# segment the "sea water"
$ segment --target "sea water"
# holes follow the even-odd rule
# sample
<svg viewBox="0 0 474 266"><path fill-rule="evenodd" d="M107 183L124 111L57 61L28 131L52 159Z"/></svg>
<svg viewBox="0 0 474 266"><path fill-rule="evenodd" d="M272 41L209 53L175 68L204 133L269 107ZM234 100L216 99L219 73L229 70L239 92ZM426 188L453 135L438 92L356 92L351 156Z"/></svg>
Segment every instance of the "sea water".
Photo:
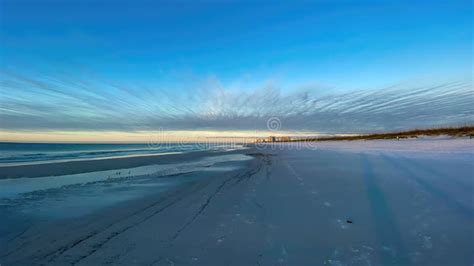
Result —
<svg viewBox="0 0 474 266"><path fill-rule="evenodd" d="M168 153L174 153L207 150L220 150L243 147L242 145L236 144L191 143L164 143L142 144L90 144L28 143L0 143L0 166L3 165L28 163L58 161L65 161L98 158L122 157L142 155L150 155Z"/></svg>

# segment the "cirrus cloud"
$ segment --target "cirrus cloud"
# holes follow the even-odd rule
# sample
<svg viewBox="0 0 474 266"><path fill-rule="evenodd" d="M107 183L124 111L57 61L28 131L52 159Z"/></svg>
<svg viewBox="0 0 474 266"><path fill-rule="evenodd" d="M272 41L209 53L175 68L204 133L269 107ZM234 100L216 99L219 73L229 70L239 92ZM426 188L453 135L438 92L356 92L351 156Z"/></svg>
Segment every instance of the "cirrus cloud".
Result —
<svg viewBox="0 0 474 266"><path fill-rule="evenodd" d="M109 130L130 132L162 129L167 130L265 130L269 117L278 117L281 121L283 131L307 131L333 133L350 133L462 124L474 122L474 93L470 79L434 84L400 84L386 88L322 94L315 89L309 88L291 93L282 93L278 88L271 86L249 90L231 90L218 85L207 86L201 85L192 93L184 93L157 88L128 87L90 79L61 76L34 75L33 77L12 72L4 71L0 81L0 128L4 130L82 130L105 131Z"/></svg>

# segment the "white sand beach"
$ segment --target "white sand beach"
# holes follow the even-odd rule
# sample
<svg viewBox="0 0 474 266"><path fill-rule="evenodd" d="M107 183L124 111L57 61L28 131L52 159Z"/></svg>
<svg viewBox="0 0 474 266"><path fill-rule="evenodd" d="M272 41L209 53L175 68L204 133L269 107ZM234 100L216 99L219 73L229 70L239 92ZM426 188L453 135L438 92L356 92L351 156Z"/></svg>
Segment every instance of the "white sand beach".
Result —
<svg viewBox="0 0 474 266"><path fill-rule="evenodd" d="M86 265L110 264L117 265L471 265L474 261L474 200L474 141L467 139L451 140L415 140L366 142L362 141L301 144L297 143L268 144L230 153L251 156L251 160L219 161L203 168L217 167L215 171L198 170L166 177L177 179L193 178L191 182L184 182L167 190L159 190L108 205L84 215L32 224L1 243L0 264L5 265ZM153 159L153 165L166 157L161 163L197 161L196 155L171 155ZM62 174L77 173L79 165L75 164L70 170L64 170L64 165L36 172L58 171ZM146 165L121 159L114 164L121 169ZM111 169L112 161L108 161L104 167L95 166L94 171ZM26 173L37 177L30 168L25 168Z"/></svg>

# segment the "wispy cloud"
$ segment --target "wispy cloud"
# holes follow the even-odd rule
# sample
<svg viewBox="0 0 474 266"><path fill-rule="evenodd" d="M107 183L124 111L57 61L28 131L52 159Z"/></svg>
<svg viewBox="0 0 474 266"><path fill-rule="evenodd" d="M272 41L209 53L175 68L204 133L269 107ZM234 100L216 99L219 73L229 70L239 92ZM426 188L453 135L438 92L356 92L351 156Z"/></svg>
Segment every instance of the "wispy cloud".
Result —
<svg viewBox="0 0 474 266"><path fill-rule="evenodd" d="M282 131L311 131L339 133L364 132L378 130L391 130L417 127L469 123L474 123L474 92L471 79L434 84L401 84L386 88L327 94L322 95L312 88L292 93L284 93L272 86L243 91L231 90L217 86L200 86L192 93L172 92L158 88L127 87L101 81L63 76L30 76L4 71L0 81L0 128L4 130L50 130L137 131L162 129L167 130L265 130L269 117L278 117L282 124Z"/></svg>

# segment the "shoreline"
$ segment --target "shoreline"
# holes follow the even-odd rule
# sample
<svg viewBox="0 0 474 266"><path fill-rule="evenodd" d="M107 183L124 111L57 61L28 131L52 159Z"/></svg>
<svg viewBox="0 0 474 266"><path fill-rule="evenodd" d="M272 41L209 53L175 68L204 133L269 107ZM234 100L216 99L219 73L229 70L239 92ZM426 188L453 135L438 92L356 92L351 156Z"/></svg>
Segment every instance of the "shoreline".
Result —
<svg viewBox="0 0 474 266"><path fill-rule="evenodd" d="M37 165L43 164L58 163L72 162L81 161L90 161L95 160L114 159L124 158L141 157L156 156L160 155L164 156L168 155L175 154L187 153L185 152L163 152L165 153L151 154L146 154L124 155L111 156L103 157L82 158L70 159L63 159L43 161L38 161L20 162L4 163L0 163L0 167L11 166L16 166Z"/></svg>
<svg viewBox="0 0 474 266"><path fill-rule="evenodd" d="M175 153L120 157L96 158L84 159L60 162L56 161L16 165L0 165L0 179L25 178L32 178L50 176L58 176L85 173L118 169L126 169L149 165L171 164L178 162L191 162L199 159L205 157L244 153L250 150L247 148L228 151L195 151Z"/></svg>
<svg viewBox="0 0 474 266"><path fill-rule="evenodd" d="M393 139L351 140L309 141L299 141L246 144L242 149L224 150L214 150L179 152L172 152L156 154L142 155L129 155L112 157L84 158L79 159L22 163L6 164L0 165L0 179L31 178L50 176L59 176L111 170L132 168L150 165L172 164L178 162L192 162L204 157L210 157L231 154L250 153L256 150L262 150L281 149L286 147L290 147L298 149L331 150L339 152L372 153L386 152L388 148L392 154L403 153L407 156L425 156L431 153L440 154L463 154L468 156L468 159L473 156L474 140L469 138L462 137L444 138L428 137L426 138L418 138L394 140ZM266 147L274 147L269 149Z"/></svg>

